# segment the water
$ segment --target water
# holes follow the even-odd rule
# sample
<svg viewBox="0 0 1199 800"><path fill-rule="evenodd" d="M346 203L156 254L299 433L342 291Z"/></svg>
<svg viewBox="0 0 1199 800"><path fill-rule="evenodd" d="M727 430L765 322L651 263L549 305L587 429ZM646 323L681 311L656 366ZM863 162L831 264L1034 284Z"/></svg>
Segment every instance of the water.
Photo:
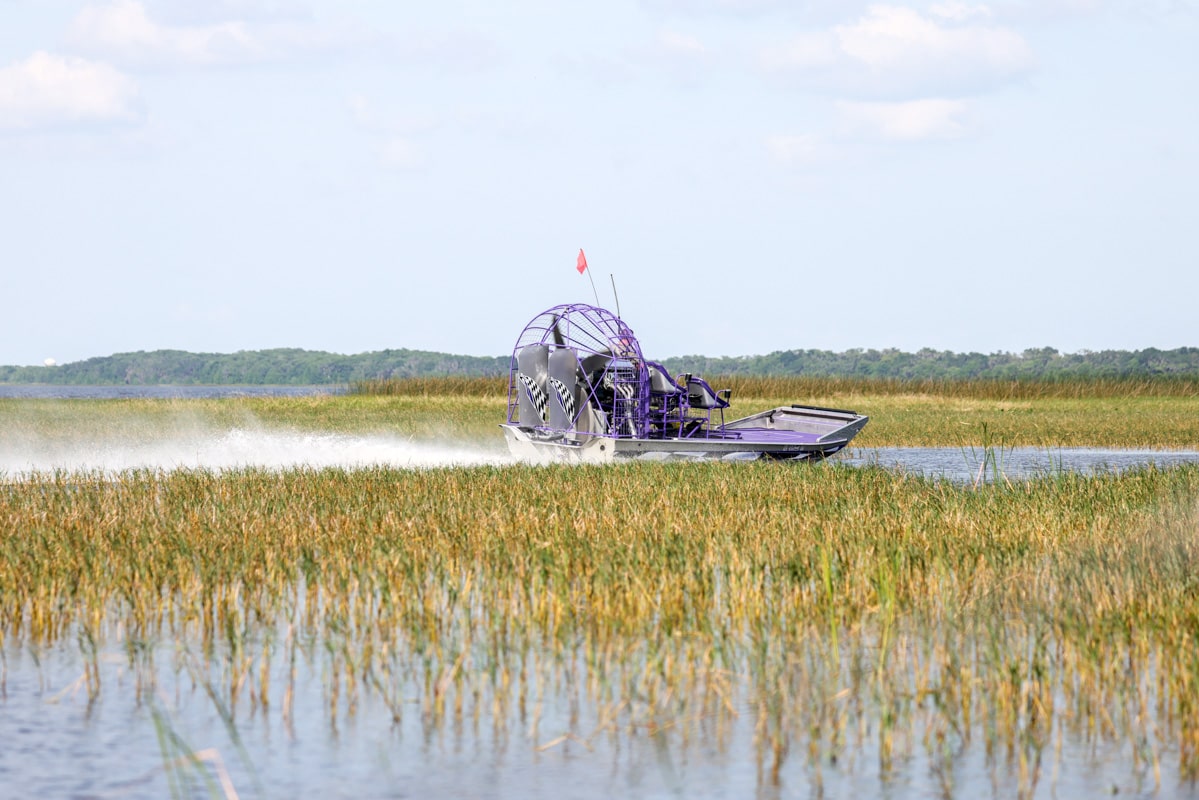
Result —
<svg viewBox="0 0 1199 800"><path fill-rule="evenodd" d="M337 385L94 385L16 384L0 384L0 398L41 399L201 399L247 397L295 397L344 394L348 391L347 386Z"/></svg>
<svg viewBox="0 0 1199 800"><path fill-rule="evenodd" d="M36 653L10 646L2 651L7 667L0 704L0 797L156 798L170 795L172 779L182 783L187 797L220 796L223 778L240 797L411 798L439 797L528 798L776 798L800 796L941 797L946 779L957 796L1015 797L1020 780L1017 766L1001 756L988 760L980 736L954 754L947 774L937 752L922 742L925 719L920 715L909 732L898 734L893 769L880 772L877 743L869 730L860 742L851 728L837 760L809 761L799 734L775 781L759 772L753 709L742 699L726 723L686 717L665 731L610 729L597 732L596 709L585 701L572 722L572 703L564 693L550 693L536 725L511 713L497 723L485 709L478 724L472 721L472 700L468 699L463 717L429 724L412 685L399 722L372 693L363 691L356 712L328 716L327 666L299 661L295 701L288 721L282 713L286 666L274 669L270 709L249 710L244 691L229 727L224 712L175 657L177 645L162 643L157 649L156 686L146 690L124 656L112 651L100 661L102 693L91 703L81 682L82 665L69 644ZM1128 745L1099 741L1083 742L1067 734L1059 746L1047 745L1034 797L1152 796L1197 797L1196 786L1181 781L1169 765L1178 753L1164 750L1160 792L1149 766L1133 769ZM180 759L189 752L204 759L198 767Z"/></svg>
<svg viewBox="0 0 1199 800"><path fill-rule="evenodd" d="M399 724L377 704L367 704L351 719L343 718L331 727L323 707L321 688L304 675L291 728L283 722L277 706L265 715L238 721L239 748L203 690L191 690L186 679L165 678L158 697L138 705L127 675L125 685L116 685L116 666L108 666L111 693L89 707L85 691L64 694L61 684L49 679L44 689L28 676L9 682L8 699L0 703L0 733L8 743L0 754L0 796L25 796L155 798L169 796L168 765L175 761L175 750L160 744L157 732L166 727L193 751L214 751L220 758L207 760L201 770L184 764L173 767L197 790L187 796L206 797L203 775L218 776L218 762L241 797L410 798L443 797L579 798L619 796L670 796L690 773L708 773L687 797L751 797L755 777L752 757L730 775L721 760L704 761L683 772L664 767L651 745L610 752L600 739L586 745L574 740L542 749L567 728L546 719L540 741L533 741L519 725L506 725L498 734L487 721L477 734L469 724L426 731L416 704ZM151 704L160 716L156 723Z"/></svg>
<svg viewBox="0 0 1199 800"><path fill-rule="evenodd" d="M516 464L517 460L510 456L498 438L488 442L462 442L412 438L383 434L349 434L300 432L255 426L213 430L201 424L180 425L178 429L158 431L132 438L90 440L38 438L11 431L0 437L0 474L19 475L33 471L96 470L111 472L140 468L166 469L195 468L222 470L242 467L301 468L386 466L404 468ZM1052 449L1014 448L995 451L989 462L981 449L890 447L846 450L834 457L836 462L856 466L872 465L961 482L1002 479L1017 480L1059 472L1094 474L1144 467L1199 463L1199 451L1173 451L1066 448ZM785 469L811 468L801 464L780 466Z"/></svg>
<svg viewBox="0 0 1199 800"><path fill-rule="evenodd" d="M837 461L856 466L873 465L933 477L941 477L960 482L974 482L978 480L993 480L1000 476L1015 480L1062 472L1085 474L1116 472L1153 465L1159 467L1199 463L1199 451L1126 450L1095 448L993 448L990 461L982 448L902 447L869 448L851 448L836 456Z"/></svg>

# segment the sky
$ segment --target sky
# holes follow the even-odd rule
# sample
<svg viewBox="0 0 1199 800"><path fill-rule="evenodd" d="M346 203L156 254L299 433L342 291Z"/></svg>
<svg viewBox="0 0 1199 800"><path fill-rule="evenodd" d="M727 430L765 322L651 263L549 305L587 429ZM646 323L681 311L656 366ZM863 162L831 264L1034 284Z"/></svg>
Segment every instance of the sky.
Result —
<svg viewBox="0 0 1199 800"><path fill-rule="evenodd" d="M1015 352L1047 346L1064 351L1199 347L1199 0L1016 0L858 3L851 0L504 0L319 0L0 0L0 364L36 364L158 348L220 353L288 346L348 354L399 347L476 355L506 355L529 319L561 302L616 304L649 356L748 355L790 349ZM596 288L574 269L582 247Z"/></svg>

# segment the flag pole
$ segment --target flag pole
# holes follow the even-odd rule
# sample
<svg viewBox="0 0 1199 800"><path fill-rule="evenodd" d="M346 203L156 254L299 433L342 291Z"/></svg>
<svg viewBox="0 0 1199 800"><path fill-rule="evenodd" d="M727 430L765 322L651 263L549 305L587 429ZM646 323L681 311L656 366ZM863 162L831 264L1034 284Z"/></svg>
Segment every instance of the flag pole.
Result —
<svg viewBox="0 0 1199 800"><path fill-rule="evenodd" d="M617 311L617 315L618 319L621 315L618 296L614 279L614 275L610 272L610 278L612 285Z"/></svg>
<svg viewBox="0 0 1199 800"><path fill-rule="evenodd" d="M596 302L596 306L599 307L600 302L598 298L598 293L595 286L593 278L591 274L591 270L587 269L586 271L590 281L593 288L593 293L595 297Z"/></svg>

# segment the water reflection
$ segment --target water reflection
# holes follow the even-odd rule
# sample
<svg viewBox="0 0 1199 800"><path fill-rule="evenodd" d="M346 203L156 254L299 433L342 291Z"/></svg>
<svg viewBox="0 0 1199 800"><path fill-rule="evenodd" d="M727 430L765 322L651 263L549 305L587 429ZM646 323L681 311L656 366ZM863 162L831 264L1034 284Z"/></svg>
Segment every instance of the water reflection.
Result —
<svg viewBox="0 0 1199 800"><path fill-rule="evenodd" d="M153 798L164 797L327 797L634 798L849 797L1018 796L1022 789L1043 796L1141 795L1196 796L1196 785L1180 779L1171 766L1178 754L1165 746L1159 778L1147 764L1132 770L1129 745L1119 739L1058 731L1056 743L1037 747L1039 777L1029 778L1011 754L993 753L982 729L949 752L935 745L943 712L932 703L907 706L884 760L873 723L856 718L856 700L832 698L841 732L830 747L828 733L814 732L817 752L809 753L797 731L795 749L773 775L763 755L751 685L729 685L740 696L722 722L702 712L672 720L666 726L614 724L584 686L552 684L529 712L499 711L489 690L469 690L461 712L439 721L422 709L418 685L407 686L399 716L376 696L365 692L353 711L329 717L329 664L300 658L293 701L286 700L286 671L277 668L269 707L247 708L246 696L231 704L224 691L206 692L202 685L222 670L182 671L164 643L152 683L116 651L101 659L102 693L93 703L78 679L83 666L65 645L37 654L6 647L10 670L0 705L0 797L18 785L22 796ZM858 643L846 649L846 666L853 662ZM222 791L225 779L236 795Z"/></svg>
<svg viewBox="0 0 1199 800"><path fill-rule="evenodd" d="M1199 463L1199 451L1174 451L1074 448L979 448L885 447L872 449L854 448L836 456L838 461L856 466L875 465L930 477L941 477L960 482L973 482L981 479L992 480L1001 475L1009 479L1021 479L1062 472L1089 474L1124 471L1153 465L1159 467Z"/></svg>

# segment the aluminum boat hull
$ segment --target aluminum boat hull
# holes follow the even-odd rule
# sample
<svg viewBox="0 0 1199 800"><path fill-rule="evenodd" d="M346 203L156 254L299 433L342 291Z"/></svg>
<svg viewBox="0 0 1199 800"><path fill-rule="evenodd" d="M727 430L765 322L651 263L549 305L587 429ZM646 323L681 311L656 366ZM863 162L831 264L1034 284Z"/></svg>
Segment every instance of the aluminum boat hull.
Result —
<svg viewBox="0 0 1199 800"><path fill-rule="evenodd" d="M571 461L601 463L627 458L719 458L735 456L754 456L790 460L819 460L835 453L847 445L868 421L868 417L854 412L809 406L792 405L780 407L715 426L704 426L691 436L644 438L566 432L539 427L525 427L512 423L502 424L511 454L521 459L537 461Z"/></svg>

